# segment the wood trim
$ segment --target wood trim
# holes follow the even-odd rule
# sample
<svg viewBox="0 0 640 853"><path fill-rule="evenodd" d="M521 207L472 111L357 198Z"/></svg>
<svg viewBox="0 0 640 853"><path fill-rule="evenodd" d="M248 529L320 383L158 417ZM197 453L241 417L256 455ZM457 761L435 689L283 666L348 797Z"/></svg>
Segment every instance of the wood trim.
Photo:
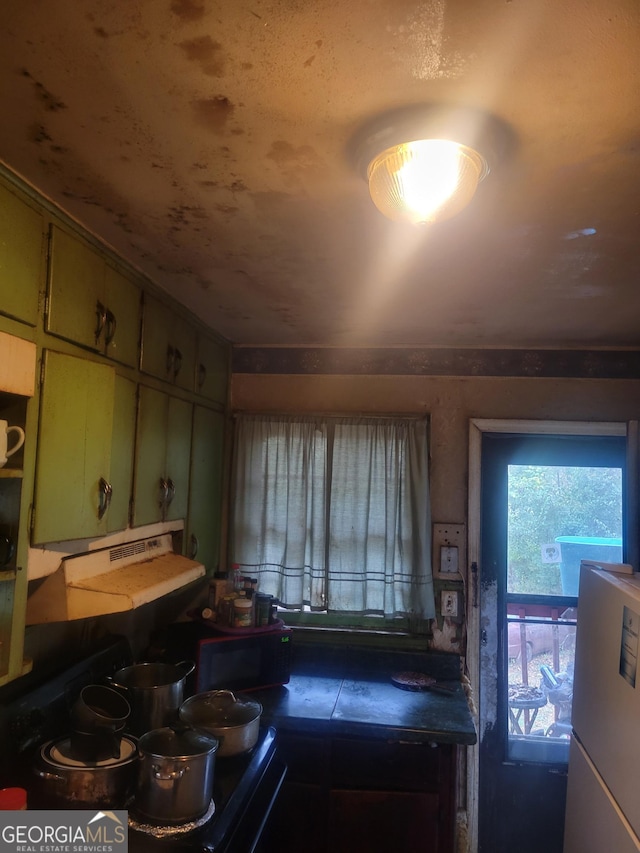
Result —
<svg viewBox="0 0 640 853"><path fill-rule="evenodd" d="M640 379L640 350L570 350L418 348L256 347L235 345L232 351L232 370L233 374L314 375L397 375L463 377L626 379Z"/></svg>

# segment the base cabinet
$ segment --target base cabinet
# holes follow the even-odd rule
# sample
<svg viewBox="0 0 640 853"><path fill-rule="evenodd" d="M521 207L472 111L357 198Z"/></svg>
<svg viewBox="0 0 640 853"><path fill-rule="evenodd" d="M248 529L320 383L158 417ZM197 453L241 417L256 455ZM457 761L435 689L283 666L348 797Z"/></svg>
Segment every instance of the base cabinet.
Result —
<svg viewBox="0 0 640 853"><path fill-rule="evenodd" d="M288 774L268 828L269 850L285 853L350 853L361 850L371 853L388 853L391 849L410 853L453 853L456 746L448 744L438 745L398 743L357 738L305 737L279 732L280 749L288 766Z"/></svg>

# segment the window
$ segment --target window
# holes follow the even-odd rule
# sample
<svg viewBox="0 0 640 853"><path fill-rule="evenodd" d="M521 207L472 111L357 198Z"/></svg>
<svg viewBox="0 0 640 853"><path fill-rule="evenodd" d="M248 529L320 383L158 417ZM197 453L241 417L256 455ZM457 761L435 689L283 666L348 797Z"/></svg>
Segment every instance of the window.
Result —
<svg viewBox="0 0 640 853"><path fill-rule="evenodd" d="M232 560L258 579L260 590L275 596L282 606L291 610L378 617L431 619L435 616L431 563L427 436L426 421L407 418L365 418L256 416L237 417L233 472Z"/></svg>

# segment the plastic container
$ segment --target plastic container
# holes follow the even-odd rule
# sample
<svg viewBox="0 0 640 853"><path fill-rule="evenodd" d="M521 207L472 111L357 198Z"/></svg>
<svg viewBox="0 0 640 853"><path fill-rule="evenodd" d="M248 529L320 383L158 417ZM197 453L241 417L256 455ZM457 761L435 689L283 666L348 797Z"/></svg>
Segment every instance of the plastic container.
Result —
<svg viewBox="0 0 640 853"><path fill-rule="evenodd" d="M234 609L234 617L233 626L239 628L248 628L253 626L253 602L247 598L238 598L233 601Z"/></svg>
<svg viewBox="0 0 640 853"><path fill-rule="evenodd" d="M27 790L17 787L10 787L8 788L0 789L0 810L26 810L27 806Z"/></svg>
<svg viewBox="0 0 640 853"><path fill-rule="evenodd" d="M601 561L605 562L618 563L622 560L622 538L567 536L556 537L555 541L561 545L561 561L560 567L562 591L563 595L577 596L579 587L580 567L581 560Z"/></svg>

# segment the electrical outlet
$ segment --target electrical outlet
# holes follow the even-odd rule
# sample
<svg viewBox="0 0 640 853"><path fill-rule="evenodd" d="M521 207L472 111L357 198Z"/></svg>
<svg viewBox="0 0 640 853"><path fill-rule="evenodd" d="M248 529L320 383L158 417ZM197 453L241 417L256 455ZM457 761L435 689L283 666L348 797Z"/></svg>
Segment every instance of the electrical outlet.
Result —
<svg viewBox="0 0 640 853"><path fill-rule="evenodd" d="M459 612L460 608L459 602L460 598L458 591L452 590L441 590L441 615L453 619L459 618L460 614Z"/></svg>
<svg viewBox="0 0 640 853"><path fill-rule="evenodd" d="M466 536L464 523L434 523L432 530L432 555L434 572L438 577L461 579L461 569L465 562Z"/></svg>

